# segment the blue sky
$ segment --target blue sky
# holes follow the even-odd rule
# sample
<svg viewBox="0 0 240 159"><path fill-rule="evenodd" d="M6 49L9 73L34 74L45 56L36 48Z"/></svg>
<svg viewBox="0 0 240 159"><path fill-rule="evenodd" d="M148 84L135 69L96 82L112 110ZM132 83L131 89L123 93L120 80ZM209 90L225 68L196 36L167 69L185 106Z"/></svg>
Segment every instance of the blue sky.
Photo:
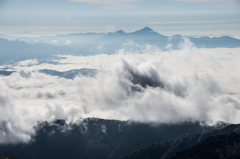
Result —
<svg viewBox="0 0 240 159"><path fill-rule="evenodd" d="M127 32L134 31L146 26L150 27L162 34L167 35L179 34L188 35L240 35L240 0L57 0L0 0L0 33L4 34L16 32L27 32L51 34L81 32L99 32L116 31L121 29Z"/></svg>

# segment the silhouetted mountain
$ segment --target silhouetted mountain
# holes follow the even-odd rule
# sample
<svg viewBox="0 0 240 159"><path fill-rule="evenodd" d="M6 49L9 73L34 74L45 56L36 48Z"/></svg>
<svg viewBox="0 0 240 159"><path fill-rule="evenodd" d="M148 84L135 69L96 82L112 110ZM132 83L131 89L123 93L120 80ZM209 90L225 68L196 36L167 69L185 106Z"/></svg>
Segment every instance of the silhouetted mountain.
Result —
<svg viewBox="0 0 240 159"><path fill-rule="evenodd" d="M232 48L236 47L240 47L240 40L238 39L233 38L228 36L224 36L222 37L212 37L214 38L207 37L203 37L199 38L187 37L198 47L210 48L223 47Z"/></svg>
<svg viewBox="0 0 240 159"><path fill-rule="evenodd" d="M181 151L182 152L177 152L176 155L170 157L169 159L188 159L192 158L197 159L239 159L240 157L240 133L232 132L230 134L220 135L208 137L207 139L201 142L189 149Z"/></svg>
<svg viewBox="0 0 240 159"><path fill-rule="evenodd" d="M39 70L39 72L53 76L64 77L62 78L72 79L77 75L81 75L86 76L93 77L97 74L97 70L95 69L90 69L85 68L81 69L76 69L63 72L61 72L53 70L45 69Z"/></svg>
<svg viewBox="0 0 240 159"><path fill-rule="evenodd" d="M133 152L129 154L122 157L120 158L123 159L147 159L145 158L152 159L157 159L162 158L160 159L165 159L173 155L179 151L188 149L204 140L209 137L218 135L223 134L227 134L233 131L238 132L240 132L240 124L236 125L230 125L220 130L215 130L201 134L188 134L182 135L175 139L170 141L165 142L161 142L154 144L151 145L147 147ZM207 151L207 150L205 146L201 147ZM178 159L178 155L177 153L176 157L172 157ZM194 156L193 152L190 154ZM204 157L200 159L205 159ZM183 156L185 155L183 152ZM200 150L199 153L201 153ZM186 151L189 152L191 151ZM192 157L191 155L190 158Z"/></svg>
<svg viewBox="0 0 240 159"><path fill-rule="evenodd" d="M0 156L0 159L13 159L15 158L6 157Z"/></svg>
<svg viewBox="0 0 240 159"><path fill-rule="evenodd" d="M123 47L126 49L128 43L134 43L138 45L142 45L145 46L146 44L158 46L162 48L162 47L166 48L164 47L169 43L168 41L168 37L166 36L164 36L154 31L150 28L149 27L145 27L145 28L130 33L126 33L121 30L118 31L113 33L109 33L105 36L95 41L95 43L100 45L100 44L104 46L104 53L111 54L116 52L114 51L120 49ZM136 48L135 46L134 51L141 51L141 48ZM132 47L134 46L129 46Z"/></svg>
<svg viewBox="0 0 240 159"><path fill-rule="evenodd" d="M59 46L48 44L44 44L40 43L36 44L29 44L25 42L17 40L15 41L9 41L5 39L0 38L0 63L2 63L8 60L17 61L18 61L35 58L40 59L48 58L58 54L74 54L77 52L76 51L66 46Z"/></svg>
<svg viewBox="0 0 240 159"><path fill-rule="evenodd" d="M217 47L228 47L232 48L236 47L240 47L240 40L229 37L225 37L211 38L207 37L197 38L178 35L170 36L172 37L162 35L152 29L148 27L143 28L134 32L127 33L121 30L115 32L107 33L77 33L73 34L59 35L52 37L44 37L45 41L58 40L60 44L65 45L66 41L70 41L68 46L75 49L80 49L85 50L85 54L95 54L102 53L113 54L117 50L123 48L128 49L128 47L133 47L134 51L138 51L141 52L141 48L125 45L129 43L131 45L134 43L141 46L150 45L158 46L163 51L170 49L179 49L179 45L183 40L183 38L188 38L198 47L216 48ZM165 47L171 43L171 47ZM79 54L84 54L84 52L79 52Z"/></svg>
<svg viewBox="0 0 240 159"><path fill-rule="evenodd" d="M126 33L122 30L112 33L80 33L63 35L51 36L47 36L35 38L30 38L28 37L19 39L31 41L35 44L30 44L19 40L13 41L9 41L5 39L0 39L0 63L10 60L16 61L28 59L32 58L43 59L48 58L54 55L59 54L87 55L100 54L100 53L113 54L118 50L124 48L128 51L129 50L139 51L140 53L144 50L146 50L142 48L147 45L151 45L159 47L161 50L165 51L171 49L179 49L179 45L183 40L183 38L188 38L198 47L212 48L221 47L226 47L231 48L240 47L240 40L232 38L227 36L209 38L211 37L205 37L197 38L178 35L171 36L171 37L162 35L156 32L152 29L148 27L130 33Z"/></svg>
<svg viewBox="0 0 240 159"><path fill-rule="evenodd" d="M0 75L8 76L12 74L13 72L17 72L15 71L8 71L0 70Z"/></svg>
<svg viewBox="0 0 240 159"><path fill-rule="evenodd" d="M150 27L146 27L140 30L135 31L134 33L137 34L144 34L153 33L154 32L153 29L149 28Z"/></svg>
<svg viewBox="0 0 240 159"><path fill-rule="evenodd" d="M166 36L164 36L156 32L152 29L148 27L146 27L140 30L134 31L136 32L129 33L129 34L137 36L144 36L144 37L148 36L152 36L152 38L157 38L155 37L162 38L169 38Z"/></svg>
<svg viewBox="0 0 240 159"><path fill-rule="evenodd" d="M126 34L123 30L118 30L120 31L116 31L115 34L121 35Z"/></svg>
<svg viewBox="0 0 240 159"><path fill-rule="evenodd" d="M129 42L144 46L147 44L157 46L162 50L164 51L170 49L179 49L179 44L183 42L184 38L188 38L198 47L214 48L219 47L227 47L229 48L240 47L240 40L225 36L223 37L212 38L208 37L197 38L184 36L177 34L179 35L170 36L172 37L162 35L156 32L152 29L148 27L130 33L126 33L121 30L118 31L113 33L108 33L107 35L100 38L93 42L96 44L101 45L105 47L104 53L106 53L110 54L115 52L114 50L120 49L124 46L126 49L126 45L122 45L129 43ZM169 44L171 44L171 48L169 48L165 47ZM135 50L140 49L139 51L141 52L141 48L134 48Z"/></svg>
<svg viewBox="0 0 240 159"><path fill-rule="evenodd" d="M175 138L182 134L191 133L202 133L204 129L199 123L194 123L172 124L171 125L163 124L159 125L155 124L140 123L128 121L106 120L102 119L90 118L84 120L78 124L66 124L64 120L58 120L54 122L41 122L36 128L36 134L30 143L23 143L6 145L0 145L0 155L9 156L20 159L40 159L44 158L47 159L52 158L63 159L67 158L76 159L116 159L137 149L143 148L153 143L167 141ZM206 128L210 130L211 128Z"/></svg>
<svg viewBox="0 0 240 159"><path fill-rule="evenodd" d="M56 76L69 79L73 79L74 78L78 75L80 75L90 77L95 77L95 75L96 75L98 71L95 69L81 68L83 69L77 69L61 72L59 71L46 69L38 70L38 72L53 76ZM13 73L17 71L10 71L0 70L0 75L7 76L11 75Z"/></svg>

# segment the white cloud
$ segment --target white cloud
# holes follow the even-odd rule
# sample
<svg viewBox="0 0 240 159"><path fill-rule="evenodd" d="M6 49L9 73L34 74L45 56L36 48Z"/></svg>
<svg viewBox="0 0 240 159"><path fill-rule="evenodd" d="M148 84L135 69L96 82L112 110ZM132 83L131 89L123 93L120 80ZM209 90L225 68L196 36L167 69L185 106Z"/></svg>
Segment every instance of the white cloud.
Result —
<svg viewBox="0 0 240 159"><path fill-rule="evenodd" d="M210 4L215 7L239 7L240 5L240 4L239 0L168 0L171 1L181 1L195 3L206 3Z"/></svg>
<svg viewBox="0 0 240 159"><path fill-rule="evenodd" d="M167 46L166 44L166 48L170 50L172 48L172 44L168 44Z"/></svg>
<svg viewBox="0 0 240 159"><path fill-rule="evenodd" d="M106 29L108 32L113 32L115 28L113 25L108 25Z"/></svg>
<svg viewBox="0 0 240 159"><path fill-rule="evenodd" d="M78 2L83 2L88 3L94 5L100 5L109 6L124 7L133 7L133 6L129 4L139 1L140 0L71 0L69 1Z"/></svg>
<svg viewBox="0 0 240 159"><path fill-rule="evenodd" d="M214 24L223 23L227 23L227 21L179 21L177 22L157 22L143 23L144 24L162 24L160 25L169 24Z"/></svg>
<svg viewBox="0 0 240 159"><path fill-rule="evenodd" d="M157 48L153 46L141 46L130 42L123 46L127 47L118 51L121 53L115 55L77 56L64 56L64 59L55 59L55 62L59 62L59 65L46 64L34 65L30 67L17 66L13 67L18 71L8 76L2 76L0 79L0 122L2 123L0 129L0 143L12 143L21 141L26 142L30 140L31 136L34 132L33 126L39 121L49 121L57 119L65 119L69 122L75 122L81 118L90 117L124 120L130 119L143 122L176 123L188 121L206 121L210 124L220 121L232 123L240 123L240 114L239 59L239 48L235 49L220 48L214 49L197 49L189 40L185 39L184 43L180 45L181 50L162 52ZM33 70L44 69L42 68L58 69L62 71L66 71L70 69L83 68L83 66L98 68L99 74L94 78L79 76L72 80L43 74ZM102 131L108 132L103 127ZM135 50L140 50L141 54Z"/></svg>
<svg viewBox="0 0 240 159"><path fill-rule="evenodd" d="M94 114L100 117L104 114L98 112L105 112L104 116L108 118L127 119L131 119L141 121L151 121L163 123L171 123L189 121L207 121L210 123L214 123L218 121L223 121L232 123L238 123L240 120L239 116L240 114L240 102L239 98L229 95L223 89L221 80L216 80L215 77L207 74L211 70L200 70L203 68L194 66L206 61L203 65L209 64L212 68L212 59L206 58L202 52L193 48L186 48L179 53L183 61L189 61L194 60L195 62L188 63L188 67L193 67L193 73L194 77L186 78L179 67L169 69L160 64L158 64L159 60L149 60L134 56L131 58L122 58L120 62L108 73L103 72L99 74L95 81L82 78L80 79L81 97L84 108L86 111ZM84 83L89 83L88 85L92 86L91 89L84 89ZM196 60L200 57L204 57L201 62ZM153 87L149 87L143 84L153 85Z"/></svg>
<svg viewBox="0 0 240 159"><path fill-rule="evenodd" d="M72 43L72 41L68 40L67 40L65 44L68 45Z"/></svg>
<svg viewBox="0 0 240 159"><path fill-rule="evenodd" d="M71 0L69 1L78 2L82 2L87 3L93 5L102 5L108 7L132 7L134 6L130 4L134 3L139 1L141 0ZM239 0L168 0L171 1L179 1L195 3L207 3L213 5L211 6L220 7L239 7L240 5L240 4Z"/></svg>
<svg viewBox="0 0 240 159"><path fill-rule="evenodd" d="M184 1L196 3L209 2L229 2L227 3L232 2L238 2L238 0L170 0L173 1Z"/></svg>
<svg viewBox="0 0 240 159"><path fill-rule="evenodd" d="M53 44L58 44L59 42L59 40L50 40L52 41L47 41Z"/></svg>
<svg viewBox="0 0 240 159"><path fill-rule="evenodd" d="M63 79L59 79L56 77L49 76L36 72L31 72L31 76L27 78L23 77L20 72L17 72L8 77L3 77L4 83L0 77L0 123L1 123L0 130L0 143L6 143L27 142L31 140L31 136L35 133L34 126L40 121L51 121L57 119L65 119L69 122L78 120L82 117L83 111L81 107L77 102L71 102L72 99L76 99L74 96L76 84L71 84L74 82L71 80ZM60 101L63 99L65 101Z"/></svg>
<svg viewBox="0 0 240 159"><path fill-rule="evenodd" d="M29 66L38 64L38 60L36 59L29 59L31 60L26 60L18 62L18 65L21 66Z"/></svg>

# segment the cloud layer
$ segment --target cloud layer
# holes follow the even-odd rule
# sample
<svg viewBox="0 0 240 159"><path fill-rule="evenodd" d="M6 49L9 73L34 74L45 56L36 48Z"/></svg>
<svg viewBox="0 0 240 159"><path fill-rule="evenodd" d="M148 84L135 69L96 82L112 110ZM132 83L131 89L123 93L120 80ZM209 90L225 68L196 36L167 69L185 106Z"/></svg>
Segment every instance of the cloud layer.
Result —
<svg viewBox="0 0 240 159"><path fill-rule="evenodd" d="M32 60L21 62L13 66L17 71L8 76L2 76L0 79L0 143L28 142L34 134L34 126L40 121L51 121L57 119L64 119L68 122L75 122L87 117L95 117L122 120L132 120L144 122L167 123L179 123L189 121L198 121L205 122L210 125L221 121L231 123L240 123L240 107L239 64L239 54L221 54L221 48L216 50L218 58L215 58L213 54L209 51L197 48L186 38L177 51L161 52L153 46L148 46L143 47L144 53L140 54L134 51L135 44L132 49L128 46L119 51L118 55L101 55L85 57L67 56L63 59L58 58L52 61L59 62L59 65L47 64L38 64L36 60ZM43 67L76 68L77 63L82 63L81 59L89 62L86 66L98 68L98 74L94 77L78 76L72 80L55 76L46 75L37 71L37 69L43 69Z"/></svg>

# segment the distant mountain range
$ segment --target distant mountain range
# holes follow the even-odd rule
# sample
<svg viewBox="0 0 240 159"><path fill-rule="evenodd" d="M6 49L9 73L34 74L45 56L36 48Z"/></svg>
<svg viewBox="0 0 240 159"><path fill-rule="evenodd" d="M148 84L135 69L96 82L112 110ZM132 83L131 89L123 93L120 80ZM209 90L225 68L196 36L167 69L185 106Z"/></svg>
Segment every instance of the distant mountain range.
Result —
<svg viewBox="0 0 240 159"><path fill-rule="evenodd" d="M13 73L17 71L10 71L0 70L0 75L7 76L11 75Z"/></svg>
<svg viewBox="0 0 240 159"><path fill-rule="evenodd" d="M96 75L98 71L95 69L81 68L83 69L77 69L66 71L61 72L59 71L47 69L44 69L38 70L38 72L53 76L58 76L60 78L72 79L76 77L77 75L91 77L97 76ZM17 71L10 71L0 70L0 77L1 75L5 76L8 76Z"/></svg>
<svg viewBox="0 0 240 159"><path fill-rule="evenodd" d="M78 75L86 76L90 77L94 77L97 73L98 71L95 69L91 69L83 68L81 69L76 69L63 72L61 72L53 70L45 69L39 70L39 72L43 73L48 75L61 77L69 79L72 79Z"/></svg>
<svg viewBox="0 0 240 159"><path fill-rule="evenodd" d="M16 40L14 41L10 41L5 39L1 39L0 37L0 64L2 63L18 61L29 59L37 58L38 59L44 59L54 56L52 55L62 54L66 54L75 53L75 50L66 46L58 46L44 43L30 44L23 41Z"/></svg>
<svg viewBox="0 0 240 159"><path fill-rule="evenodd" d="M163 51L171 49L179 49L179 45L183 40L183 38L187 38L191 41L198 47L211 48L224 47L231 48L240 47L240 40L227 36L209 38L211 37L204 37L198 38L178 35L170 36L165 36L158 33L148 27L143 28L143 29L135 31L136 32L127 33L121 30L111 33L81 33L62 35L53 36L33 37L27 37L19 38L20 40L11 41L1 38L0 39L0 64L11 60L16 61L33 58L44 59L51 57L57 54L87 55L91 55L103 53L110 54L114 54L118 50L124 48L133 47L132 50L141 52L142 47L135 47L127 44L130 42L139 46L151 45L159 47Z"/></svg>
<svg viewBox="0 0 240 159"><path fill-rule="evenodd" d="M123 42L132 41L133 41L139 44L145 44L156 45L160 47L160 48L164 50L167 44L171 43L173 45L173 49L177 49L178 47L177 45L181 42L183 38L188 38L198 47L214 48L217 47L240 47L240 40L227 36L209 38L211 37L203 37L197 38L189 36L176 35L172 36L165 36L160 34L152 29L148 27L143 28L143 29L135 31L136 32L127 33L122 30L117 31L112 33L79 33L75 34L59 35L57 37L69 37L75 36L73 37L80 36L78 37L85 36L96 36L96 35L100 37L99 40L97 37L94 41L94 43L104 43L108 45L117 43L121 46Z"/></svg>
<svg viewBox="0 0 240 159"><path fill-rule="evenodd" d="M108 34L100 40L98 41L106 44L106 48L111 48L111 45L117 46L120 48L124 42L131 41L141 45L146 45L146 44L158 46L162 51L167 50L169 49L165 47L169 44L171 44L171 49L179 49L178 45L183 41L183 38L187 38L191 41L198 47L210 48L223 47L233 48L236 47L240 47L240 41L239 39L235 39L231 37L226 36L220 37L212 37L214 38L206 37L197 38L191 37L178 35L170 36L172 37L162 35L154 31L150 28L146 27L142 29L131 33L126 33L121 30L118 31L114 33L110 33Z"/></svg>

